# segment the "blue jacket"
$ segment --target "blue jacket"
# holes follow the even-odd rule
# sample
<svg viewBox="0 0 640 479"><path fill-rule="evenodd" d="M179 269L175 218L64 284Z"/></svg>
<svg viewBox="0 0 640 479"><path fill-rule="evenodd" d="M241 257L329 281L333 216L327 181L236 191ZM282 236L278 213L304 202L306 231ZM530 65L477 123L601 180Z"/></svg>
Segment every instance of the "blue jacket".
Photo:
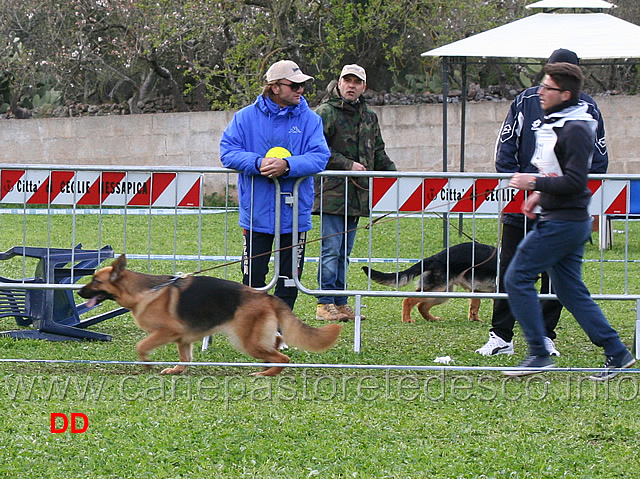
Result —
<svg viewBox="0 0 640 479"><path fill-rule="evenodd" d="M298 105L281 108L269 98L259 95L254 103L237 111L223 133L220 145L221 161L225 167L240 171L238 179L238 190L240 207L239 226L258 232L273 234L275 226L275 186L272 180L259 174L260 163L270 149L274 147L285 147L291 154L287 159L290 169L289 173L279 178L281 193L292 193L295 181L300 177L308 176L299 186L299 204L298 227L301 232L311 230L311 211L314 198L314 180L311 176L325 169L330 153L324 136L322 119L311 110L303 96ZM285 202L286 194L281 199L281 233L292 232L293 207Z"/></svg>

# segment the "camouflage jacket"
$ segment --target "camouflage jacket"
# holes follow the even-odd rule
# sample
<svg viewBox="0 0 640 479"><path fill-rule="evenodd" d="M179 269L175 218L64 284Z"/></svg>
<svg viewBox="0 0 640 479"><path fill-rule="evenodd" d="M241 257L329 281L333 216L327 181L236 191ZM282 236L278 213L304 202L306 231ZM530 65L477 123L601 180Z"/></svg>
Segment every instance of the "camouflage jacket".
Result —
<svg viewBox="0 0 640 479"><path fill-rule="evenodd" d="M377 115L369 109L363 97L355 104L350 104L341 98L336 87L330 93L329 98L314 110L322 117L324 134L332 154L325 169L330 170L351 170L354 161L361 163L368 171L379 170L395 171L396 167L393 161L387 156L378 121ZM367 216L369 212L369 178L339 177L315 177L315 198L312 213L319 214L321 200L323 213L345 215L345 185L347 189L347 216Z"/></svg>

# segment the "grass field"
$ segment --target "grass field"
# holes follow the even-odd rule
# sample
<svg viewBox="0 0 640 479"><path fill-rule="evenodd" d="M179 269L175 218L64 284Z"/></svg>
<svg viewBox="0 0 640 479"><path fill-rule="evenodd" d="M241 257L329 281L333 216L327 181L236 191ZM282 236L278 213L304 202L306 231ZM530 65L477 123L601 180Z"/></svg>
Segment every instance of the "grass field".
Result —
<svg viewBox="0 0 640 479"><path fill-rule="evenodd" d="M195 366L178 378L159 376L160 365L149 374L136 365L0 362L0 399L5 406L0 431L0 477L57 478L499 478L639 478L637 452L640 447L640 376L627 373L605 385L590 382L585 372L550 372L525 379L505 379L499 371L289 368L276 378L253 378L254 367ZM473 352L486 341L490 322L490 301L482 301L483 323L466 321L467 300L456 299L434 310L444 321L403 324L400 320L400 298L364 298L362 352L353 352L353 324L345 325L340 343L323 355L288 350L293 363L364 365L436 365L434 358L449 355L457 366L516 366L526 353L524 338L516 331L516 355L485 358ZM202 254L224 254L224 215L207 216L200 227L195 218L128 218L116 217L104 217L97 226L95 217L81 218L71 224L66 216L16 218L5 215L0 216L0 250L22 242L25 236L30 246L67 247L81 241L86 249L110 243L118 253L191 254L197 251L198 230L202 239ZM93 326L92 330L113 334L112 342L45 342L0 338L0 358L136 361L135 343L144 337L127 314ZM403 219L379 224L372 233L372 251L368 251L368 230L360 231L353 257L418 257L435 252L443 245L441 220ZM560 322L556 344L562 355L556 362L561 367L600 367L604 358L565 310ZM585 264L585 277L592 291L619 292L627 275L629 291L637 292L638 266L612 262ZM626 344L631 345L636 314L634 301L600 301L601 307ZM223 337L214 337L208 351L195 350L196 362L254 362L234 350ZM51 433L51 413L83 413L90 423L85 433ZM193 271L196 262L136 261L130 266L144 272ZM300 295L295 313L315 327L315 297ZM495 245L496 219L474 223L478 239ZM34 266L17 258L0 266L2 276L19 277ZM228 255L240 254L240 232L232 216L228 228ZM174 345L155 350L153 361L169 362L178 359ZM366 278L355 263L348 278L353 288L366 288ZM603 254L608 259L622 258L624 243L618 235L613 249ZM238 280L238 265L206 273ZM315 288L316 264L306 264L304 284ZM630 240L628 257L640 258L640 244ZM595 245L587 246L587 258L598 259L601 254ZM1 330L17 328L13 319L0 319ZM307 255L317 257L318 243L309 244ZM452 231L452 241L465 241Z"/></svg>

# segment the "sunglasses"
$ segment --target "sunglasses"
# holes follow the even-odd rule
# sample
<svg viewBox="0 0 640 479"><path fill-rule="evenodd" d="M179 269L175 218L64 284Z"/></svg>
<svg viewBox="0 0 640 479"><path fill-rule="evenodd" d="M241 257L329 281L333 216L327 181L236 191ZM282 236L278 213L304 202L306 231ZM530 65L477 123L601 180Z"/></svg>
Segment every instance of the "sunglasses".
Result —
<svg viewBox="0 0 640 479"><path fill-rule="evenodd" d="M295 92L304 89L305 84L303 83L287 83L277 82L276 85L281 85L288 86L291 90Z"/></svg>
<svg viewBox="0 0 640 479"><path fill-rule="evenodd" d="M540 83L539 86L540 89L543 89L549 91L557 91L561 92L566 90L559 88L551 87L543 83Z"/></svg>

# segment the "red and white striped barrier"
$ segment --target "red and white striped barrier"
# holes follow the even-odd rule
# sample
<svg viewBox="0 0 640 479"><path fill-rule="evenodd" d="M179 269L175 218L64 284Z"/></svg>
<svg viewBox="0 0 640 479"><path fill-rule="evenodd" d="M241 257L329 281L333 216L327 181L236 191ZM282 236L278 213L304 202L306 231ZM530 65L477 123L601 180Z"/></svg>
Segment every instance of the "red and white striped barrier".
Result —
<svg viewBox="0 0 640 479"><path fill-rule="evenodd" d="M486 213L498 213L502 212L519 213L525 196L523 191L508 187L509 179L440 178L426 178L403 177L399 178L381 177L373 179L373 201L372 210L377 212L400 211L404 212L419 211L445 213L465 212ZM612 214L626 214L629 210L629 181L619 180L590 180L588 186L592 193L592 199L590 205L590 215Z"/></svg>
<svg viewBox="0 0 640 479"><path fill-rule="evenodd" d="M0 170L0 203L9 204L50 205L135 206L174 207L200 207L202 180L200 173L157 173L84 171L8 170Z"/></svg>

